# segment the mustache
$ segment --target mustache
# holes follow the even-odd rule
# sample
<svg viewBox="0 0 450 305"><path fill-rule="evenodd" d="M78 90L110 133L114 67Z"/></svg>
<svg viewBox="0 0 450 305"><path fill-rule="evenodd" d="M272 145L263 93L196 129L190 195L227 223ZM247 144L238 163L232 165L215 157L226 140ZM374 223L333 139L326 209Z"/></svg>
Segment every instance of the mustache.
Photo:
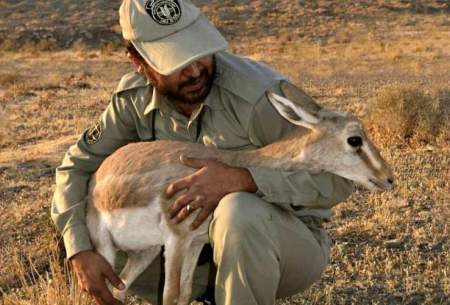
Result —
<svg viewBox="0 0 450 305"><path fill-rule="evenodd" d="M207 70L205 69L203 70L202 70L199 76L195 78L192 77L186 80L179 85L180 88L187 86L189 86L196 83L199 79L206 78L208 75Z"/></svg>

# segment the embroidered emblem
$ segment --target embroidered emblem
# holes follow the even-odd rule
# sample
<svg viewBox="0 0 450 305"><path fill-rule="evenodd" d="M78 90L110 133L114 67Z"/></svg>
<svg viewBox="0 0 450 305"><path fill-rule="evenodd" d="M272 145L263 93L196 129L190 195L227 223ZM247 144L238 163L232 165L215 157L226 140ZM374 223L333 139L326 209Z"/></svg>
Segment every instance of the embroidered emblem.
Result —
<svg viewBox="0 0 450 305"><path fill-rule="evenodd" d="M147 12L152 18L156 22L161 25L170 25L174 24L180 20L181 14L181 7L178 0L148 0L145 5L145 8Z"/></svg>
<svg viewBox="0 0 450 305"><path fill-rule="evenodd" d="M103 132L103 128L100 120L87 130L85 134L85 138L86 142L90 145L92 145L96 143L101 139Z"/></svg>

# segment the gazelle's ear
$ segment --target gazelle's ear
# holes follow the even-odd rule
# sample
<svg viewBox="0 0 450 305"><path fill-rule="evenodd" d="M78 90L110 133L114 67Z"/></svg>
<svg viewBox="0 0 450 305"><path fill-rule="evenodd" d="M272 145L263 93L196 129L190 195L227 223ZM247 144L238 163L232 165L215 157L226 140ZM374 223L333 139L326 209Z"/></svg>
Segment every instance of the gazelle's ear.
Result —
<svg viewBox="0 0 450 305"><path fill-rule="evenodd" d="M306 111L312 114L316 114L323 108L315 102L313 98L308 95L301 89L295 86L288 81L284 80L280 82L280 87L283 94L286 98L292 101L297 105L299 105Z"/></svg>
<svg viewBox="0 0 450 305"><path fill-rule="evenodd" d="M290 100L282 96L276 94L272 92L267 92L267 96L269 100L275 108L280 114L282 116L293 124L311 129L313 129L315 124L319 123L319 118L314 114L309 113L309 112L304 110L301 106L295 104Z"/></svg>

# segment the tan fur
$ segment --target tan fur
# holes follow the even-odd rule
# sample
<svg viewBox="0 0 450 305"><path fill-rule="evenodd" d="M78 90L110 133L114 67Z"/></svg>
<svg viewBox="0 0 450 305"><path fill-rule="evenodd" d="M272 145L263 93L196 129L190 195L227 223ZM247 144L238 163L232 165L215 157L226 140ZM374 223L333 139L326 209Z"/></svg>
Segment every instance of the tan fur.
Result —
<svg viewBox="0 0 450 305"><path fill-rule="evenodd" d="M89 199L98 210L105 211L134 206L144 206L160 195L168 184L183 175L187 175L193 172L192 169L182 166L179 160L179 155L190 151L208 157L208 149L200 145L192 143L162 141L135 143L123 147L106 159L91 180L90 186Z"/></svg>
<svg viewBox="0 0 450 305"><path fill-rule="evenodd" d="M270 145L258 150L238 152L221 150L211 147L206 147L200 144L186 142L164 141L133 143L121 148L105 160L92 178L90 184L89 200L94 204L95 208L101 211L110 211L116 209L137 206L145 206L161 194L170 183L184 176L191 174L194 170L182 165L180 161L180 155L184 155L202 159L216 159L233 166L264 166L269 162L278 167L287 167L280 163L287 158L289 161L300 150L295 147L301 147L299 139L303 142L307 141L312 135L302 127L285 139L276 144Z"/></svg>

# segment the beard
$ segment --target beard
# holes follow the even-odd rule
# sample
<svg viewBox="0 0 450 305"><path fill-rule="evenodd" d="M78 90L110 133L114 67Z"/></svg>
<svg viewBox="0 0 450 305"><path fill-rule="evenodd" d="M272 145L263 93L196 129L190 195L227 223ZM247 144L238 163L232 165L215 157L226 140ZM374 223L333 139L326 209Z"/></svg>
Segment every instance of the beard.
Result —
<svg viewBox="0 0 450 305"><path fill-rule="evenodd" d="M197 104L204 101L204 100L208 95L210 93L215 76L216 65L215 64L215 60L213 60L211 72L206 67L202 66L199 77L192 77L186 80L181 83L175 88L169 87L163 84L155 84L156 90L167 97L171 100L184 104ZM197 88L194 86L199 86ZM192 90L191 87L194 87Z"/></svg>

